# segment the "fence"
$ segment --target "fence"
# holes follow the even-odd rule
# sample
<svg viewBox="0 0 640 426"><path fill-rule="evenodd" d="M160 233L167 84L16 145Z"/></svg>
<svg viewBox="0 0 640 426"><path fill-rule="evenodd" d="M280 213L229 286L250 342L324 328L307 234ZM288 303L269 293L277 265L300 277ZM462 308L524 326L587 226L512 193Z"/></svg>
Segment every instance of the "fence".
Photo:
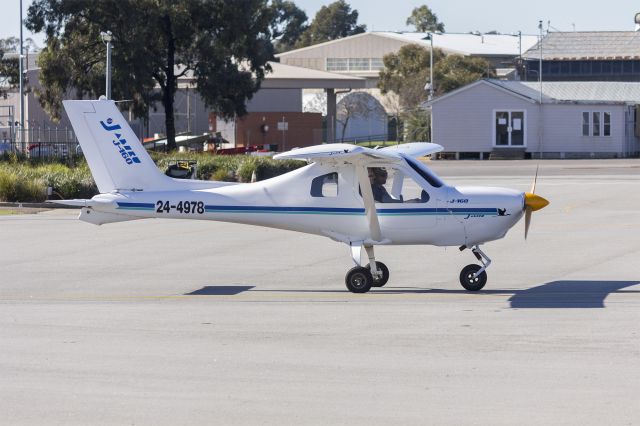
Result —
<svg viewBox="0 0 640 426"><path fill-rule="evenodd" d="M74 155L81 153L75 134L72 129L65 127L60 127L36 126L22 130L15 128L12 133L12 138L3 140L0 144L0 154L7 152L13 152L25 155L31 158L69 158Z"/></svg>

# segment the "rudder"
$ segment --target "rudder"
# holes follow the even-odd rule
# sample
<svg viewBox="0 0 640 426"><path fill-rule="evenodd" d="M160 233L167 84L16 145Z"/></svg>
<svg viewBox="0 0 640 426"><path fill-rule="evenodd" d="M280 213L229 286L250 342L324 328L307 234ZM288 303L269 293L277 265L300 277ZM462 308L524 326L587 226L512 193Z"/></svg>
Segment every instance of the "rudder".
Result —
<svg viewBox="0 0 640 426"><path fill-rule="evenodd" d="M172 180L161 173L132 130L112 100L66 100L63 104L100 192L105 193L123 190L123 191L140 190L151 191L171 188Z"/></svg>

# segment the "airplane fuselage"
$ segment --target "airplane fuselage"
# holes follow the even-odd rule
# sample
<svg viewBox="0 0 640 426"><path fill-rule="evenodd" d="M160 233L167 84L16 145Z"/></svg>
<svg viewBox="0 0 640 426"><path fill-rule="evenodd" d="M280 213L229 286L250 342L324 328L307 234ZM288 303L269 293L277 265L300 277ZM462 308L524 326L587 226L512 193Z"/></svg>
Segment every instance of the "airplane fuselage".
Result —
<svg viewBox="0 0 640 426"><path fill-rule="evenodd" d="M297 170L266 181L213 188L172 191L122 191L94 196L93 205L83 208L80 219L99 224L135 218L162 218L212 220L270 227L321 235L343 242L366 241L372 244L427 244L441 246L473 245L501 238L523 215L524 194L518 191L500 188L474 187L433 186L408 166L396 165L428 195L428 202L375 203L382 236L381 241L372 241L365 217L365 210L355 174L350 168L315 163ZM314 178L337 173L337 192L328 196L309 196Z"/></svg>

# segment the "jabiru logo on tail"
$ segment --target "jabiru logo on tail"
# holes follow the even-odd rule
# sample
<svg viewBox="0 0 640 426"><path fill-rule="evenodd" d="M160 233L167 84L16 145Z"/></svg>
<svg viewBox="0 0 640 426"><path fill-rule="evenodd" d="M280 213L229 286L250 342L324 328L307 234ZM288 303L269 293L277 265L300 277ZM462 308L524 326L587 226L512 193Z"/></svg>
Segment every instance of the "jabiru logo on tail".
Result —
<svg viewBox="0 0 640 426"><path fill-rule="evenodd" d="M123 128L118 124L113 124L113 118L108 118L106 122L100 121L101 126L107 131L113 132L116 139L112 140L113 145L117 148L119 152L128 165L135 163L141 163L140 159L137 156L131 147L127 143L126 139L122 138L122 134L115 131Z"/></svg>

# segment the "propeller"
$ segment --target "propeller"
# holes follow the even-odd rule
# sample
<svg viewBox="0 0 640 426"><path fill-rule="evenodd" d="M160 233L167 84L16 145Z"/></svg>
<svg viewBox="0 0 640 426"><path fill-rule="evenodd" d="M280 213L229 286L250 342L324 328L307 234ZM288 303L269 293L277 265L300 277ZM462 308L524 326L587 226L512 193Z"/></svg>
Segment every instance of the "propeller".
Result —
<svg viewBox="0 0 640 426"><path fill-rule="evenodd" d="M535 194L536 185L537 181L539 166L538 164L535 175L530 192L524 193L525 213L525 240L527 239L528 233L531 223L532 212L539 210L545 207L549 204L549 201L544 198L540 196Z"/></svg>

